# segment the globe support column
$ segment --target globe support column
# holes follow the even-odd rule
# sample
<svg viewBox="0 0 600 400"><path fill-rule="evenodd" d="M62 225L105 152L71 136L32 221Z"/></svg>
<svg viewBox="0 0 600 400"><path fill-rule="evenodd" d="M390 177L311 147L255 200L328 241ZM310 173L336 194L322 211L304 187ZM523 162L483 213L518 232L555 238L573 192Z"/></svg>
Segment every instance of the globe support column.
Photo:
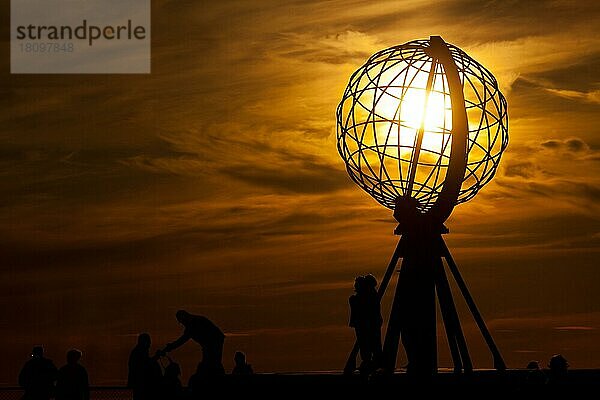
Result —
<svg viewBox="0 0 600 400"><path fill-rule="evenodd" d="M390 372L394 372L399 344L401 338L409 362L407 370L409 374L420 376L430 376L437 372L436 295L438 300L454 366L454 372L472 372L472 364L442 260L445 255L442 236L448 230L442 226L438 229L403 230L401 225L395 233L402 235L400 241L402 264L398 276L398 280L384 344L382 368Z"/></svg>
<svg viewBox="0 0 600 400"><path fill-rule="evenodd" d="M431 232L415 231L403 232L400 240L404 242L401 267L399 273L383 348L383 354L382 367L388 371L394 371L400 341L401 339L408 360L407 373L414 375L430 376L437 371L436 297L435 284L435 259L438 252L426 245L432 240Z"/></svg>

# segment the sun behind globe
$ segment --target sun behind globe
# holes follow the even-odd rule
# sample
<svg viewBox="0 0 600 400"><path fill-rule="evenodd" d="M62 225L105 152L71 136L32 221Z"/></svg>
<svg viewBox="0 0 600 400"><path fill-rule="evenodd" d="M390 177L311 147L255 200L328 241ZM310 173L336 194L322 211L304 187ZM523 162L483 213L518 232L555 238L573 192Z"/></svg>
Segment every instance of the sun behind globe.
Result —
<svg viewBox="0 0 600 400"><path fill-rule="evenodd" d="M426 212L436 201L445 181L452 145L452 106L448 80L443 65L435 62L428 52L429 40L417 40L377 52L353 74L337 110L338 150L345 162L350 177L382 205L392 209L398 197L409 197L417 200L419 210ZM464 92L464 103L456 106L466 108L468 122L467 165L457 203L468 201L494 176L502 153L508 142L508 121L505 98L498 89L497 81L488 70L457 47L448 44L448 49L457 67Z"/></svg>

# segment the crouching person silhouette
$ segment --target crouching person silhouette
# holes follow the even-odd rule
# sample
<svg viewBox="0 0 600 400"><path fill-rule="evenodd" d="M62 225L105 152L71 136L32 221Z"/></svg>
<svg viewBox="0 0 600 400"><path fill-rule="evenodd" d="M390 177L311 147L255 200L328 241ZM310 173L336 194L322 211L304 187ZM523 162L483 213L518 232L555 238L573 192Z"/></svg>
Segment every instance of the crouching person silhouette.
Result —
<svg viewBox="0 0 600 400"><path fill-rule="evenodd" d="M183 334L175 341L166 345L161 351L162 355L174 350L181 346L191 339L198 343L202 348L202 357L201 368L205 376L223 376L225 373L222 363L223 348L225 336L221 330L212 322L207 318L203 316L193 315L183 310L179 310L176 314L176 319L184 328Z"/></svg>

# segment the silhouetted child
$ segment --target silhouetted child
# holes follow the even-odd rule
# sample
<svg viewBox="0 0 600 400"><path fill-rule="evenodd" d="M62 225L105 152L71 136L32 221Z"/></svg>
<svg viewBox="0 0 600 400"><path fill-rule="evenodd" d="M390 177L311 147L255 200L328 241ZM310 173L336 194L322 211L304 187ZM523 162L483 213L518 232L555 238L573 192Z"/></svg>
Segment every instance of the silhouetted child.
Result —
<svg viewBox="0 0 600 400"><path fill-rule="evenodd" d="M137 344L131 352L129 357L128 368L128 387L132 389L133 393L133 400L145 400L158 398L160 383L162 376L160 366L157 361L158 356L150 357L149 352L151 344L150 334L143 333L138 336L138 340Z"/></svg>
<svg viewBox="0 0 600 400"><path fill-rule="evenodd" d="M541 369L538 361L533 360L528 363L527 368L528 372L527 379L527 383L532 384L541 384L545 383L546 379L544 372Z"/></svg>
<svg viewBox="0 0 600 400"><path fill-rule="evenodd" d="M232 375L243 376L251 375L254 373L251 365L246 362L246 355L242 352L236 351L234 358L235 365L232 371Z"/></svg>
<svg viewBox="0 0 600 400"><path fill-rule="evenodd" d="M548 365L549 369L548 384L559 384L566 383L567 373L569 365L566 359L561 354L557 354L552 356L550 360Z"/></svg>
<svg viewBox="0 0 600 400"><path fill-rule="evenodd" d="M162 381L161 388L162 399L180 399L183 394L183 390L182 385L180 380L181 370L179 364L175 363L171 358L168 358L169 364L165 367L164 374Z"/></svg>
<svg viewBox="0 0 600 400"><path fill-rule="evenodd" d="M214 323L204 316L193 315L184 310L178 310L175 317L184 328L184 332L178 339L171 343L167 344L161 353L167 353L178 348L191 339L201 345L203 355L202 360L204 373L222 377L225 373L222 363L222 355L225 335Z"/></svg>
<svg viewBox="0 0 600 400"><path fill-rule="evenodd" d="M206 372L206 368L202 360L197 366L195 373L191 375L188 381L188 390L192 398L196 399L201 397L205 394L205 386L209 381L209 377Z"/></svg>
<svg viewBox="0 0 600 400"><path fill-rule="evenodd" d="M86 370L79 362L82 355L81 351L75 349L67 351L67 364L59 369L57 377L56 392L56 400L89 400L89 385L88 374Z"/></svg>
<svg viewBox="0 0 600 400"><path fill-rule="evenodd" d="M56 378L57 370L52 361L44 357L44 351L42 346L34 346L32 352L31 359L26 362L19 374L19 384L24 390L23 400L46 400L54 395L54 385Z"/></svg>

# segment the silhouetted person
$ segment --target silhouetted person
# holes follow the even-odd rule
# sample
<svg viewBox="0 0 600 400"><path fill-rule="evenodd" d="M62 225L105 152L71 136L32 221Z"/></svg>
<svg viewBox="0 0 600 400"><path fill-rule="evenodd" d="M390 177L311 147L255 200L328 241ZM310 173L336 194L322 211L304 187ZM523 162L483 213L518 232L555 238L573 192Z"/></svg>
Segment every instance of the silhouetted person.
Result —
<svg viewBox="0 0 600 400"><path fill-rule="evenodd" d="M365 307L364 297L364 276L359 276L355 278L354 287L355 294L351 295L349 299L350 311L350 317L349 326L354 328L357 342L359 346L361 360L361 372L365 363L371 358L366 334L364 327L365 316L366 312Z"/></svg>
<svg viewBox="0 0 600 400"><path fill-rule="evenodd" d="M176 314L177 321L184 327L183 335L173 342L166 345L162 352L167 353L181 346L191 339L201 345L202 349L202 373L207 375L218 376L224 375L225 372L222 363L222 357L225 334L212 322L207 318L203 316L193 315L183 310L179 310Z"/></svg>
<svg viewBox="0 0 600 400"><path fill-rule="evenodd" d="M364 374L372 372L377 366L380 360L381 352L381 325L382 321L376 287L376 279L371 275L368 277L360 276L355 279L354 289L356 293L349 298L350 310L350 321L349 325L355 329L356 336L359 347L361 359L360 371Z"/></svg>
<svg viewBox="0 0 600 400"><path fill-rule="evenodd" d="M211 383L211 378L210 373L207 369L203 360L197 366L195 373L191 375L188 381L188 390L191 396L191 398L196 399L201 397L206 394L206 385Z"/></svg>
<svg viewBox="0 0 600 400"><path fill-rule="evenodd" d="M372 355L373 366L376 367L380 366L382 355L382 351L381 328L383 323L383 319L381 314L380 301L377 292L377 279L371 274L367 274L364 278L366 302L367 303L368 333Z"/></svg>
<svg viewBox="0 0 600 400"><path fill-rule="evenodd" d="M541 384L545 383L546 379L544 372L541 369L538 361L533 360L528 363L527 368L528 372L527 379L527 383L532 384Z"/></svg>
<svg viewBox="0 0 600 400"><path fill-rule="evenodd" d="M161 399L179 399L183 396L183 391L182 384L180 380L181 370L179 364L175 363L171 358L168 358L169 364L165 367L164 374L161 384Z"/></svg>
<svg viewBox="0 0 600 400"><path fill-rule="evenodd" d="M57 377L56 390L56 400L89 400L89 385L88 374L86 370L79 362L82 355L81 351L75 349L67 351L67 364L59 369Z"/></svg>
<svg viewBox="0 0 600 400"><path fill-rule="evenodd" d="M46 400L54 395L54 385L56 380L57 370L52 361L43 356L44 351L42 346L34 346L32 352L31 359L26 362L19 374L19 384L24 390L23 400Z"/></svg>
<svg viewBox="0 0 600 400"><path fill-rule="evenodd" d="M558 384L565 383L568 369L569 365L566 359L560 354L555 354L557 355L552 356L549 362L548 366L549 370L548 383L551 384Z"/></svg>
<svg viewBox="0 0 600 400"><path fill-rule="evenodd" d="M234 358L235 365L232 371L232 375L243 376L251 375L254 373L251 365L247 363L246 359L246 355L242 352L236 351Z"/></svg>
<svg viewBox="0 0 600 400"><path fill-rule="evenodd" d="M138 400L157 399L158 393L162 377L162 373L157 361L158 356L150 357L149 352L151 344L150 334L143 333L138 336L138 343L130 353L128 365L129 369L128 374L128 387L132 389L133 393L133 399Z"/></svg>

